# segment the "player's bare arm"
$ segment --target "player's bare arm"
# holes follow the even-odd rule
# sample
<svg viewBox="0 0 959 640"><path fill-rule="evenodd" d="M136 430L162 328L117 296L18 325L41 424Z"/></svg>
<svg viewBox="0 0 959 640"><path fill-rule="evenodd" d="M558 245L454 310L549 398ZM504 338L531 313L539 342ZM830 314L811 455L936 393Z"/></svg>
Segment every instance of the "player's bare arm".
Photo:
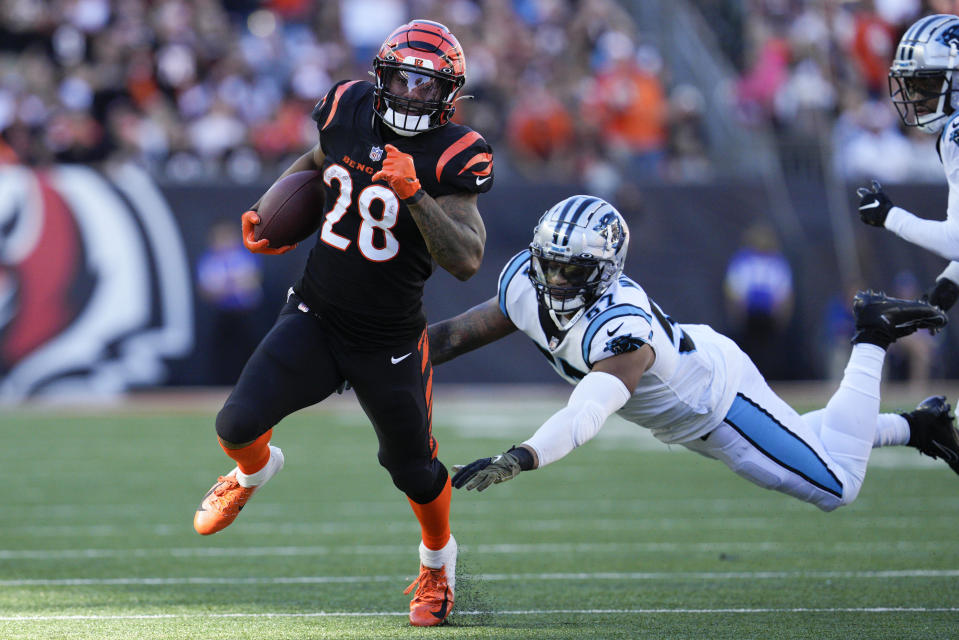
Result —
<svg viewBox="0 0 959 640"><path fill-rule="evenodd" d="M466 280L476 273L482 261L486 232L476 204L477 196L472 193L460 193L441 196L434 199L422 187L416 173L413 158L392 145L388 143L385 147L386 155L381 169L371 177L374 182L381 180L387 183L408 208L433 259L442 267L460 280Z"/></svg>
<svg viewBox="0 0 959 640"><path fill-rule="evenodd" d="M497 298L494 297L456 316L433 324L428 327L431 362L436 365L446 362L468 352L491 343L515 331L516 327L504 316L499 307Z"/></svg>
<svg viewBox="0 0 959 640"><path fill-rule="evenodd" d="M434 260L442 267L460 280L467 280L478 271L482 261L486 237L485 227L477 206L477 195L472 193L441 195L436 200L425 194L418 202L409 204L409 209L426 243L428 249Z"/></svg>

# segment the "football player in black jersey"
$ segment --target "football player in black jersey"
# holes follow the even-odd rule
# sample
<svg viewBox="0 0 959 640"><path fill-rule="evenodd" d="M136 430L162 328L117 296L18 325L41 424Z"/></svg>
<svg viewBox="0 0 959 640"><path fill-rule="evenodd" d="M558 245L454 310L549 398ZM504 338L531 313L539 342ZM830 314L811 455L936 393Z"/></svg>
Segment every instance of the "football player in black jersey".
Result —
<svg viewBox="0 0 959 640"><path fill-rule="evenodd" d="M414 626L430 626L444 622L454 603L456 544L449 527L450 483L447 470L437 457L437 444L431 432L432 373L422 300L423 285L437 264L463 281L478 271L484 251L485 229L477 207L477 195L490 189L493 181L491 148L478 133L451 121L455 100L465 81L465 60L461 46L445 25L417 19L396 29L385 41L372 63L375 82L349 81L336 84L313 110L320 141L279 176L305 170L319 170L326 185L322 222L302 277L291 289L278 319L254 352L215 422L220 445L238 466L215 483L197 510L194 525L200 534L212 534L229 525L252 494L283 467L282 451L269 443L273 427L287 414L325 399L348 380L379 437L378 462L388 470L396 487L405 493L421 526L420 567L409 618ZM277 255L293 247L269 247L268 240L253 241L252 228L259 221L255 205L242 216L245 244L253 252Z"/></svg>

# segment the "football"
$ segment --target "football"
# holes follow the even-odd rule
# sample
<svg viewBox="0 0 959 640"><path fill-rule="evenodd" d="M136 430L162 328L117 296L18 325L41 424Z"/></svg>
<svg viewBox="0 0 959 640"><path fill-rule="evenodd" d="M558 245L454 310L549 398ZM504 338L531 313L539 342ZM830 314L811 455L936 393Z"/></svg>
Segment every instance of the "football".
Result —
<svg viewBox="0 0 959 640"><path fill-rule="evenodd" d="M320 171L311 170L293 173L276 182L261 198L257 212L261 221L254 226L254 239L258 241L263 238L268 239L271 249L294 244L304 240L314 233L319 226L324 202L324 185Z"/></svg>

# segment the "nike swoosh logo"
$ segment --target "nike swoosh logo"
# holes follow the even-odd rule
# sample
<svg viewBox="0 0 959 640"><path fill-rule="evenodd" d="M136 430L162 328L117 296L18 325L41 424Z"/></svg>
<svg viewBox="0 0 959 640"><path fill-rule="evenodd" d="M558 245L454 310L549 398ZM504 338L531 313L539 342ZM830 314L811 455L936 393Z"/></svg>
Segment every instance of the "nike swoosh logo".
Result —
<svg viewBox="0 0 959 640"><path fill-rule="evenodd" d="M409 357L411 354L411 352L399 357L391 357L391 363L395 365Z"/></svg>
<svg viewBox="0 0 959 640"><path fill-rule="evenodd" d="M484 178L477 177L476 180L476 186L480 186L486 182L486 181L490 180L492 176L488 176Z"/></svg>
<svg viewBox="0 0 959 640"><path fill-rule="evenodd" d="M449 595L449 588L447 585L444 595L444 600L441 607L438 611L431 611L430 613L439 620L443 620L447 616L449 600L448 593Z"/></svg>
<svg viewBox="0 0 959 640"><path fill-rule="evenodd" d="M616 328L612 329L608 329L607 332L608 336L612 336L622 327L624 323L620 323Z"/></svg>
<svg viewBox="0 0 959 640"><path fill-rule="evenodd" d="M215 491L222 483L218 482L205 494L201 500L200 506L198 507L198 511L205 511L203 504L208 497L215 492Z"/></svg>
<svg viewBox="0 0 959 640"><path fill-rule="evenodd" d="M863 205L859 207L860 210L865 209L869 209L876 208L881 205L880 204L877 200L872 203L867 205Z"/></svg>

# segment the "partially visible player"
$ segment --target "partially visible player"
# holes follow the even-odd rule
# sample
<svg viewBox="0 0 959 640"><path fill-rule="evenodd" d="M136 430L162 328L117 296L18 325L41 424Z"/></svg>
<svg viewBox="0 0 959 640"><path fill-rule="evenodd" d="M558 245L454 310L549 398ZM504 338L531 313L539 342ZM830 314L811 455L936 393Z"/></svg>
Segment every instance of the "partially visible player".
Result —
<svg viewBox="0 0 959 640"><path fill-rule="evenodd" d="M414 20L390 33L373 61L374 82L349 81L336 84L312 112L320 135L317 145L294 162L281 177L302 170L321 170L326 187L323 220L302 277L289 291L286 303L274 325L252 355L215 423L220 445L238 467L218 479L196 511L194 526L200 534L212 534L231 524L250 497L284 466L281 449L269 444L274 425L294 411L322 401L348 380L379 438L378 459L407 498L421 526L420 569L411 605L410 620L414 626L432 626L443 622L453 608L457 546L449 528L450 482L447 470L437 457L437 444L432 433L432 371L422 300L424 284L437 264L463 281L478 271L484 251L485 230L477 205L477 195L490 189L493 179L492 151L479 133L449 120L466 77L464 51L446 26L427 20ZM242 216L246 248L259 253L284 253L293 247L269 247L268 240L253 241L253 225L259 221L255 206Z"/></svg>
<svg viewBox="0 0 959 640"><path fill-rule="evenodd" d="M936 145L949 188L946 220L930 220L919 218L903 208L894 205L877 181L856 191L860 198L859 213L863 223L888 229L904 239L951 261L927 294L929 301L945 310L951 308L959 297L959 116L959 77L954 73L959 65L959 16L945 14L925 16L913 24L901 37L889 74L890 95L905 125L932 134L938 134Z"/></svg>
<svg viewBox="0 0 959 640"><path fill-rule="evenodd" d="M862 485L872 447L908 444L933 457L942 456L959 474L959 440L948 405L942 397L928 398L914 411L905 415L879 413L881 372L886 349L894 340L922 328L936 329L946 324L945 313L928 303L890 298L874 292L860 292L855 298L856 331L852 353L839 387L824 409L801 415L775 394L746 354L731 340L705 325L678 324L634 281L622 274L630 234L623 218L609 203L592 196L573 196L554 205L538 220L530 247L510 260L500 274L498 295L460 315L428 327L436 365L520 329L529 336L559 375L575 386L566 405L519 446L494 457L480 459L454 470L453 487L479 490L557 461L595 436L612 412L647 429L666 444L677 444L726 464L731 470L761 487L777 490L830 511L855 500Z"/></svg>

